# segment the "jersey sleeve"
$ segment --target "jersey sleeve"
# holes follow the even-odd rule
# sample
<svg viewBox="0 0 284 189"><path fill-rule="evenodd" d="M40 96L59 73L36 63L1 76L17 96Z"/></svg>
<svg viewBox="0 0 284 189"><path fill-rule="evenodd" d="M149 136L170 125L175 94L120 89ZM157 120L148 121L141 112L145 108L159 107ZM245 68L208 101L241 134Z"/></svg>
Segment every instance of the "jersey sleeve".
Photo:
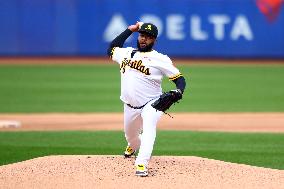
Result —
<svg viewBox="0 0 284 189"><path fill-rule="evenodd" d="M163 60L161 64L161 67L160 68L164 75L170 79L168 80L174 80L182 76L182 75L178 69L178 68L175 67L172 62L170 58L169 57L164 55Z"/></svg>
<svg viewBox="0 0 284 189"><path fill-rule="evenodd" d="M128 56L129 52L133 51L132 50L132 48L126 48L114 47L112 50L112 60L118 63L118 64L122 64L120 63L122 62L124 58L128 58L129 54Z"/></svg>

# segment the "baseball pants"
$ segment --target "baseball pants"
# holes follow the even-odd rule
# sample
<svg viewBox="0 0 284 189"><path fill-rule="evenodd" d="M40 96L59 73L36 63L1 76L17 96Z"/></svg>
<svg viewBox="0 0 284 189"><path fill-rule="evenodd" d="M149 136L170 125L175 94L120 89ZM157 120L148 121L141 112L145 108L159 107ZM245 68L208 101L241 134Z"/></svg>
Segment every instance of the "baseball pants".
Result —
<svg viewBox="0 0 284 189"><path fill-rule="evenodd" d="M161 117L162 113L161 111L157 111L150 105L155 101L153 100L148 103L141 109L134 109L130 107L125 104L124 107L124 129L125 137L127 141L129 146L135 150L139 150L139 152L134 165L143 164L147 166L152 154L154 144L156 136L157 123Z"/></svg>

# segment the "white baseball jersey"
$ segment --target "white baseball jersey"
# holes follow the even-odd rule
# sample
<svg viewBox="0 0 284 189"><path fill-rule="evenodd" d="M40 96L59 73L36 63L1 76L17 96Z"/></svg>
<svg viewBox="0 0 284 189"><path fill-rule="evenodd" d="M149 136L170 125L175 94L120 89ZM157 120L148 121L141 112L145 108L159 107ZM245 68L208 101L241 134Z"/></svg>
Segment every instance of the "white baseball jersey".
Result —
<svg viewBox="0 0 284 189"><path fill-rule="evenodd" d="M159 97L162 93L161 85L163 76L168 77L171 81L181 76L181 74L177 68L173 64L170 58L167 56L157 52L158 51L153 50L149 52L143 52L137 51L131 59L131 52L136 49L130 47L124 48L114 47L112 54L112 59L120 65L121 79L121 94L120 99L125 103L137 107L145 105L149 101Z"/></svg>

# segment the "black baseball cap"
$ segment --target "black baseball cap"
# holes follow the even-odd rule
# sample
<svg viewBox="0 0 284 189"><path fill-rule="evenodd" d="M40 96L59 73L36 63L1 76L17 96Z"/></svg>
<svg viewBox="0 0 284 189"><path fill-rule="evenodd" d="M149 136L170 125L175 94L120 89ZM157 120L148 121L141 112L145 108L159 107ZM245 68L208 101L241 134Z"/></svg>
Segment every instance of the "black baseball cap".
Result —
<svg viewBox="0 0 284 189"><path fill-rule="evenodd" d="M158 30L156 26L154 24L150 23L144 23L140 28L138 31L140 33L146 33L151 35L156 38L157 38L158 34Z"/></svg>

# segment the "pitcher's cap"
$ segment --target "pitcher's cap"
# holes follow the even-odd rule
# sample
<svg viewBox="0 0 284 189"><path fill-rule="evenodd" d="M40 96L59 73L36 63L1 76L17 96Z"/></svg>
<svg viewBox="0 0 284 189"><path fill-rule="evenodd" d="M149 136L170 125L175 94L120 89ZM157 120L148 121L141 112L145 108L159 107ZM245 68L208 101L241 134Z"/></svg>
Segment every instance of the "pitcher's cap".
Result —
<svg viewBox="0 0 284 189"><path fill-rule="evenodd" d="M149 34L156 38L157 38L158 34L158 30L156 26L154 24L150 23L144 23L140 28L138 31L139 33L143 33L144 32Z"/></svg>

